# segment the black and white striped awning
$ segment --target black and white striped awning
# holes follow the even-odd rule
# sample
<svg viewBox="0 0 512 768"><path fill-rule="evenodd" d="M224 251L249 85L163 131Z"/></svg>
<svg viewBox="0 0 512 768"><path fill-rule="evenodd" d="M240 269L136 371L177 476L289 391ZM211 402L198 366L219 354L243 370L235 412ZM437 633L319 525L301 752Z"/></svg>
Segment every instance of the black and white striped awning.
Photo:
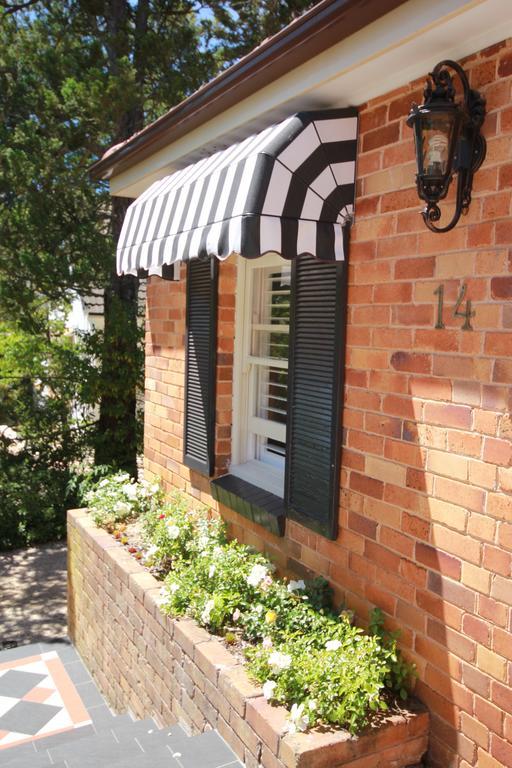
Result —
<svg viewBox="0 0 512 768"><path fill-rule="evenodd" d="M163 266L198 257L215 256L223 260L234 252L250 259L271 251L289 259L308 253L323 260L342 260L344 256L344 227L351 219L354 201L357 136L357 113L355 108L298 113L245 140L155 182L128 209L118 244L117 263L119 274L135 274L142 269L152 274L161 274Z"/></svg>

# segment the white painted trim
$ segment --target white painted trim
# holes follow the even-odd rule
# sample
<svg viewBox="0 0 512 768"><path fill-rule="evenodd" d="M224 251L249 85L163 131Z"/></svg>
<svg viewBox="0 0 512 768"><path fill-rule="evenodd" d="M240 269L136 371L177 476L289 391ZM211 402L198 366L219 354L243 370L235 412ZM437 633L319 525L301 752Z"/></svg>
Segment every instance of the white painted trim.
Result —
<svg viewBox="0 0 512 768"><path fill-rule="evenodd" d="M253 460L240 465L235 465L230 468L230 473L248 482L281 498L284 498L284 477L283 473L269 465Z"/></svg>
<svg viewBox="0 0 512 768"><path fill-rule="evenodd" d="M428 73L436 62L444 58L458 59L512 36L511 0L410 0L395 10L248 97L238 104L122 173L111 178L111 193L122 196L137 197L155 180L174 170L244 138L301 109L324 108L359 104L388 92Z"/></svg>
<svg viewBox="0 0 512 768"><path fill-rule="evenodd" d="M247 263L246 259L239 256L234 256L237 268L235 312L235 332L233 366L233 396L232 419L232 463L231 472L233 466L240 464L244 461L242 451L240 424L246 420L246 399L242 395L245 386L245 379L242 367L244 344L244 317L247 303L245 295Z"/></svg>
<svg viewBox="0 0 512 768"><path fill-rule="evenodd" d="M254 263L237 255L237 272L235 314L235 330L233 372L232 458L230 472L266 490L282 497L284 492L284 471L256 459L251 446L255 434L264 434L284 442L285 434L285 427L251 416L255 395L253 378L248 362L269 364L269 360L265 358L257 358L250 355L250 351L253 308L250 299L252 295L253 279L255 268L287 264L279 255L270 253L261 257ZM272 360L271 363L277 367L288 367L283 361Z"/></svg>

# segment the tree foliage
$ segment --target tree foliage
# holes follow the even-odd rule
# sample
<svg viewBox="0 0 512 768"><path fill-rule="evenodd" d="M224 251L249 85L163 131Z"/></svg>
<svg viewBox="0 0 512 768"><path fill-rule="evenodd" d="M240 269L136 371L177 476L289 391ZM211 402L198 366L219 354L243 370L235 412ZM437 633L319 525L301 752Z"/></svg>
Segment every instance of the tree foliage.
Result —
<svg viewBox="0 0 512 768"><path fill-rule="evenodd" d="M23 450L15 454L0 441L0 528L18 531L11 536L0 535L0 547L51 536L53 513L58 508L58 532L67 500L65 491L78 457L96 455L96 462L135 472L140 437L135 394L142 381L143 359L141 326L137 316L137 278L116 276L113 256L128 200L109 197L106 183L90 181L87 168L110 146L124 140L184 98L311 4L301 0L230 2L187 0L0 0L0 422L14 427L21 436ZM63 317L74 293L87 294L93 287L104 292L105 326L103 333L91 333L77 345L57 320ZM79 401L90 407L83 412L75 406ZM30 515L39 521L31 530ZM94 406L98 417L91 423Z"/></svg>

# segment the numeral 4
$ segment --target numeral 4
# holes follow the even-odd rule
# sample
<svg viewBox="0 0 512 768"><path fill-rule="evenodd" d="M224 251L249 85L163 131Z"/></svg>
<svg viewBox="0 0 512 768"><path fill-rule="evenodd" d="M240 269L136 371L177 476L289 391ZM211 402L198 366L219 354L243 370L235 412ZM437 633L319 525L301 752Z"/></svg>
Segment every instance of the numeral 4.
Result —
<svg viewBox="0 0 512 768"><path fill-rule="evenodd" d="M462 330L473 330L471 323L471 318L475 316L475 312L472 308L472 302L468 298L466 301L467 285L463 284L460 289L456 304L453 311L453 317L462 317L466 320L462 326ZM465 311L458 311L465 300L466 302L466 307Z"/></svg>

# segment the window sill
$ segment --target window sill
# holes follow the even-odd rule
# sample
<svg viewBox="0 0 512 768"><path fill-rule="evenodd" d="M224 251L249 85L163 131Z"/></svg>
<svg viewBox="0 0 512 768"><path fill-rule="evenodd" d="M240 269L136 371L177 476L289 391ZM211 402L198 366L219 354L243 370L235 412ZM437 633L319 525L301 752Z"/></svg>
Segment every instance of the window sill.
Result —
<svg viewBox="0 0 512 768"><path fill-rule="evenodd" d="M276 536L284 536L286 517L286 509L283 499L276 495L260 488L241 478L228 474L211 481L212 495L216 500L269 531Z"/></svg>
<svg viewBox="0 0 512 768"><path fill-rule="evenodd" d="M252 460L245 463L230 466L230 474L243 480L258 488L282 499L284 496L284 468L280 470L274 467L257 460Z"/></svg>

